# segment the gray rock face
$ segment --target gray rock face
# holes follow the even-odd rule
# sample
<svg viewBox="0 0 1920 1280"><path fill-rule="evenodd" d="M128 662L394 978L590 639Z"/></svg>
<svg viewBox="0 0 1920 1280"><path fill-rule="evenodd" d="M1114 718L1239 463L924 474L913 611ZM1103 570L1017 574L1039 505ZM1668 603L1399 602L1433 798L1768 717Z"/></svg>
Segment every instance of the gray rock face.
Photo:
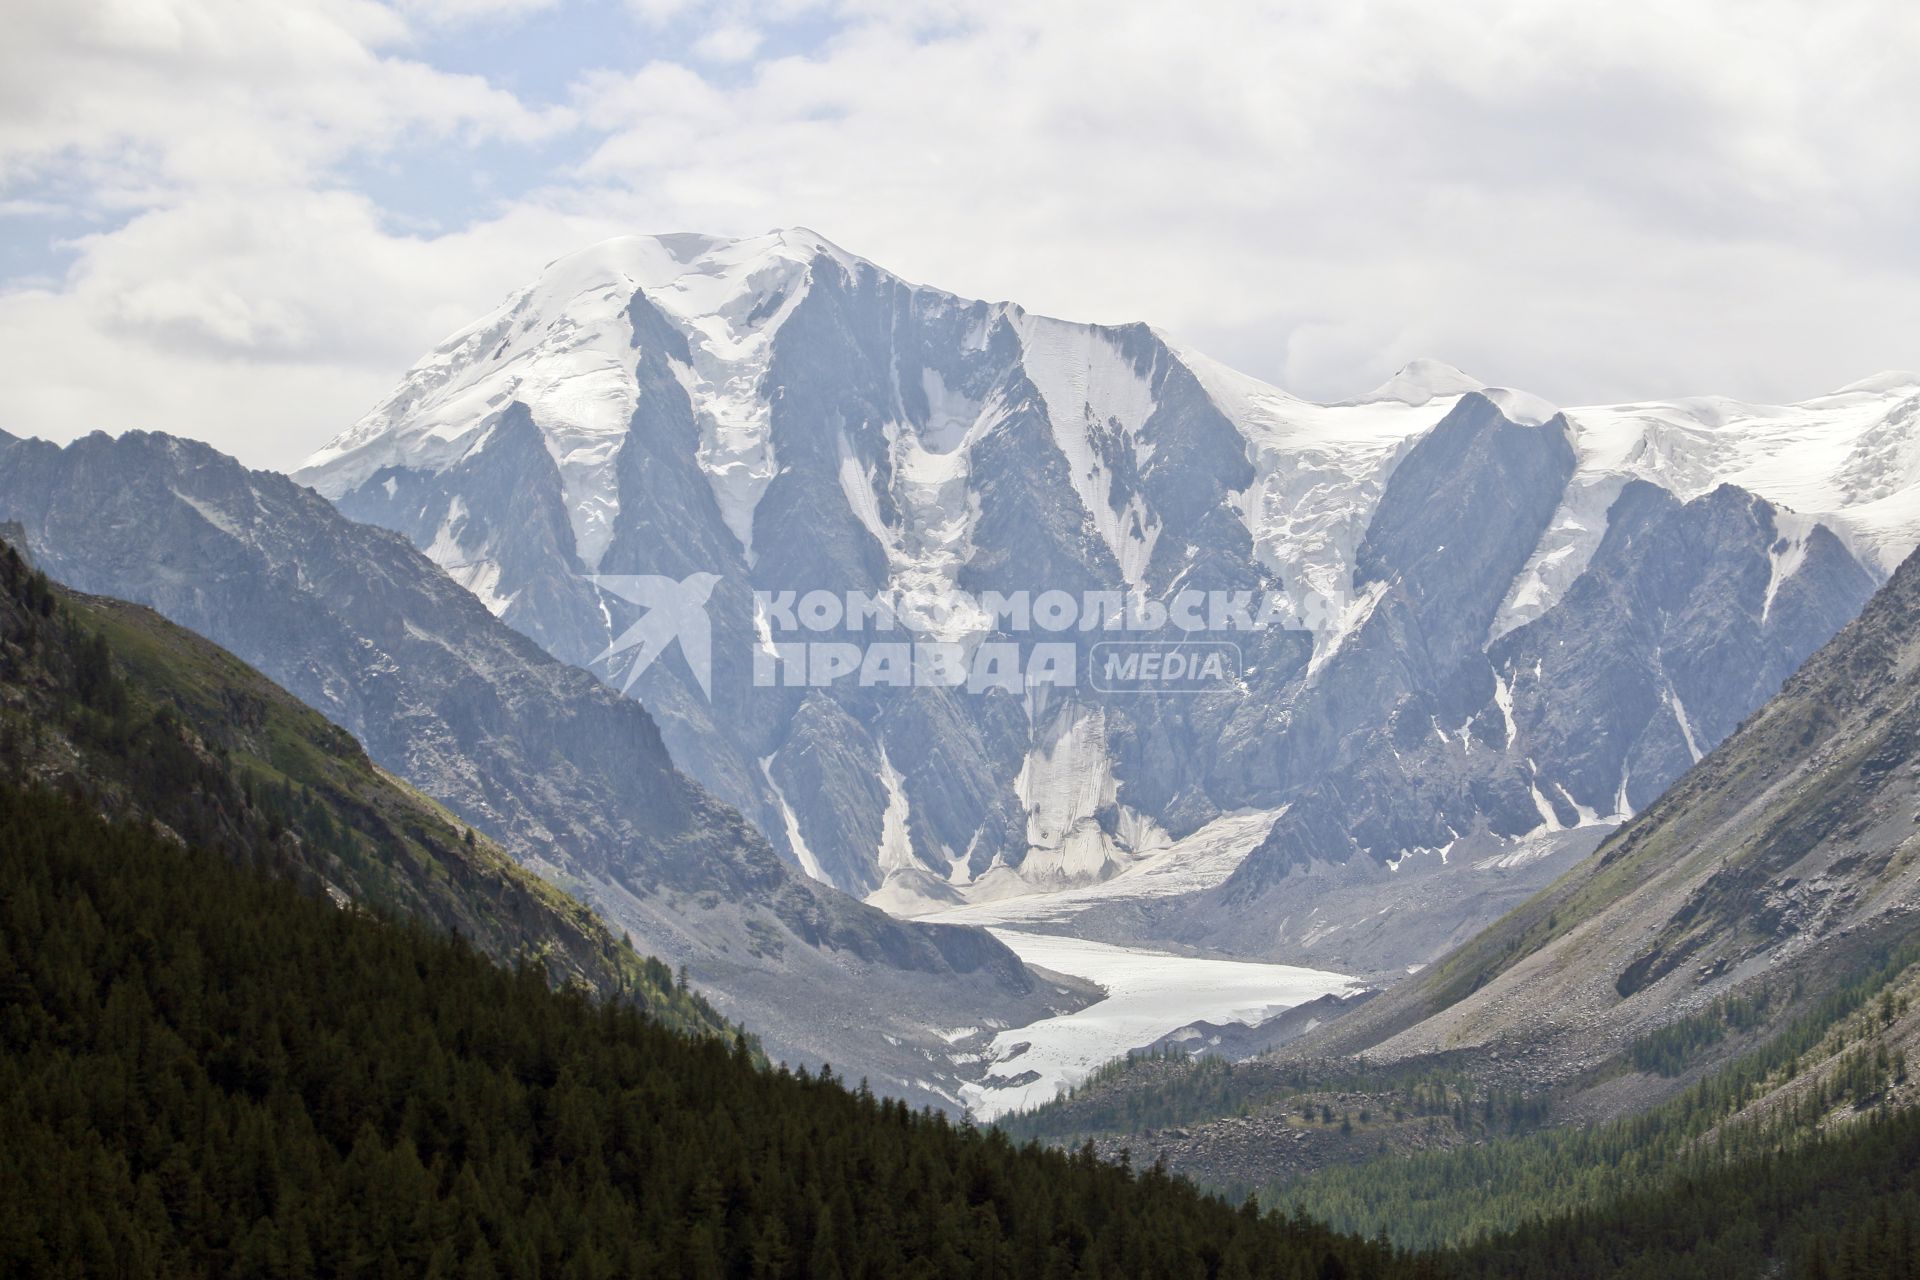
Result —
<svg viewBox="0 0 1920 1280"><path fill-rule="evenodd" d="M1728 485L1685 505L1655 486L1638 482L1628 485L1609 514L1609 530L1590 567L1554 612L1498 641L1489 655L1498 677L1511 691L1515 722L1538 768L1539 788L1563 824L1573 825L1578 807L1607 813L1642 810L1705 752L1724 739L1835 631L1834 618L1856 614L1877 585L1828 529L1815 527L1806 540L1804 571L1775 583L1771 560L1783 538L1774 507Z"/></svg>
<svg viewBox="0 0 1920 1280"><path fill-rule="evenodd" d="M502 622L398 535L350 521L317 494L275 474L250 471L202 444L133 432L115 441L97 434L65 447L0 437L0 515L19 523L37 560L76 588L140 602L231 649L362 740L372 757L600 909L644 949L685 965L729 1015L763 1033L771 1050L799 1062L829 1060L906 1096L949 1104L957 1077L948 1043L932 1031L957 1015L1018 1025L1079 998L1036 978L1002 945L980 930L900 922L791 870L750 824L675 769L649 713L585 672L562 663ZM552 508L533 484L494 512L474 504L448 535L475 537L491 523L559 546ZM524 415L508 411L493 424L500 444L465 473L431 478L444 486L489 478L483 467L513 462L538 478L544 449L510 453L526 443ZM394 471L394 511L416 509L429 477Z"/></svg>
<svg viewBox="0 0 1920 1280"><path fill-rule="evenodd" d="M1427 973L1389 993L1322 1034L1312 1051L1389 1061L1424 1053L1525 1052L1543 1068L1539 1085L1596 1079L1594 1068L1650 1031L1733 991L1792 990L1811 1002L1913 939L1915 894L1920 892L1920 697L1920 556L1905 563L1852 622L1791 674L1776 695L1573 871ZM1670 537L1754 527L1769 534L1767 514L1733 491L1721 490L1681 507L1646 493L1621 497ZM1751 1050L1753 1039L1731 1037L1717 1050L1696 1055L1695 1069ZM1781 1000L1772 1025L1778 1029L1808 1006ZM1766 648L1736 629L1741 652L1765 656ZM1678 596L1659 611L1689 617ZM1766 589L1765 575L1755 573L1748 588ZM1786 606L1776 593L1769 622Z"/></svg>
<svg viewBox="0 0 1920 1280"><path fill-rule="evenodd" d="M1360 737L1350 757L1302 792L1262 845L1215 894L1187 906L1175 929L1201 937L1222 914L1242 923L1237 945L1326 958L1347 939L1305 940L1298 912L1288 933L1282 905L1300 895L1288 878L1318 863L1402 858L1407 850L1455 850L1484 857L1489 836L1509 839L1622 821L1648 804L1729 734L1872 595L1876 581L1823 526L1805 531L1800 571L1781 578L1774 568L1784 539L1774 507L1730 485L1683 504L1658 486L1632 481L1608 511L1608 530L1585 571L1552 610L1487 647L1460 654L1453 682L1433 678L1400 698L1388 723ZM1464 700L1447 705L1449 687Z"/></svg>
<svg viewBox="0 0 1920 1280"><path fill-rule="evenodd" d="M747 816L785 857L845 890L904 910L1101 881L1215 820L1247 808L1285 812L1229 882L1189 899L1097 917L1110 937L1156 937L1375 971L1475 925L1650 798L1764 700L1789 670L1850 617L1876 581L1891 525L1828 526L1710 480L1742 470L1741 440L1713 434L1696 406L1555 414L1450 370L1423 370L1350 407L1307 406L1182 350L1145 325L1079 326L914 285L797 231L741 242L636 236L577 254L419 365L390 399L301 473L354 516L399 531L487 599L503 620L569 663L590 664L641 612L581 575L715 573L711 698L672 651L633 682L679 766ZM1165 697L1080 686L1053 694L755 684L755 656L773 639L754 594L817 590L946 598L954 592L1277 593L1290 603L1279 623L1234 637L1241 671L1224 685ZM1432 923L1389 936L1363 928L1367 894L1412 859L1435 861ZM1858 393L1887 409L1869 454L1899 453L1901 380ZM856 644L913 637L839 622L790 638ZM1053 636L981 623L956 634L1030 647ZM1848 471L1836 488L1882 500L1890 491ZM1305 892L1304 879L1336 866L1338 890ZM624 686L619 661L592 669ZM1126 639L1175 641L1170 627Z"/></svg>

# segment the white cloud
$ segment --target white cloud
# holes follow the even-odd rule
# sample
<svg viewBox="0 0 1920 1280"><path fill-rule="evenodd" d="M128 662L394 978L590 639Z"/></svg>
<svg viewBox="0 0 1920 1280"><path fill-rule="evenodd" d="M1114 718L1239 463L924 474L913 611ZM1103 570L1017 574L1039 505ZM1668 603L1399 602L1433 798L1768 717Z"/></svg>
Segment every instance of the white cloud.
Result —
<svg viewBox="0 0 1920 1280"><path fill-rule="evenodd" d="M531 109L476 75L449 75L410 55L417 38L397 11L359 0L109 0L78 4L29 0L18 16L18 38L0 47L0 195L50 178L64 195L60 202L14 195L8 211L109 228L74 236L65 275L0 291L0 370L11 390L1 427L63 438L96 428L146 427L202 437L254 461L290 465L317 439L364 410L416 351L507 290L534 258L610 231L607 223L546 214L536 205L508 210L464 233L432 239L403 236L367 197L341 188L337 167L431 139L460 149L479 140L533 140L570 126L571 112Z"/></svg>
<svg viewBox="0 0 1920 1280"><path fill-rule="evenodd" d="M700 7L698 0L626 0L627 7L636 17L649 24L659 26Z"/></svg>
<svg viewBox="0 0 1920 1280"><path fill-rule="evenodd" d="M1344 395L1429 350L1567 400L1716 389L1758 396L1806 394L1883 362L1920 360L1914 289L1920 258L1910 219L1920 188L1920 92L1907 69L1920 54L1920 13L1896 4L1584 5L1527 2L1226 5L1175 20L1163 8L1065 2L1023 12L954 2L939 17L882 5L816 57L763 61L750 83L721 89L659 65L592 86L579 106L609 134L584 176L640 194L659 224L745 229L801 221L914 278L1087 318L1152 320L1311 394Z"/></svg>
<svg viewBox="0 0 1920 1280"><path fill-rule="evenodd" d="M763 42L762 33L751 26L734 22L728 22L711 29L694 42L693 51L700 58L713 62L730 64L744 62L751 58Z"/></svg>
<svg viewBox="0 0 1920 1280"><path fill-rule="evenodd" d="M1189 11L1066 0L1020 9L979 0L755 6L631 0L653 62L581 73L568 110L528 106L486 79L434 69L432 24L506 15L536 0L409 0L402 10L358 0L120 0L75 6L29 0L0 56L0 197L37 205L32 178L55 176L115 226L84 238L60 287L0 296L0 372L11 388L5 428L66 435L97 426L166 426L281 465L352 420L423 350L568 248L619 230L751 231L805 224L910 278L1081 319L1154 321L1228 360L1308 394L1336 398L1373 384L1407 358L1428 353L1567 403L1707 391L1786 399L1920 359L1920 155L1919 10L1891 1L1577 5L1526 0L1215 5ZM571 128L593 144L587 160L453 235L409 236L367 196L341 189L343 166L430 138L456 158L474 141L542 139ZM797 53L786 23L839 30Z"/></svg>
<svg viewBox="0 0 1920 1280"><path fill-rule="evenodd" d="M395 0L396 6L405 14L431 24L446 26L458 26L472 23L508 20L555 7L561 0Z"/></svg>
<svg viewBox="0 0 1920 1280"><path fill-rule="evenodd" d="M342 193L285 190L143 214L119 231L82 240L77 263L61 288L0 294L0 361L11 390L0 428L64 438L95 429L159 429L207 440L257 465L292 467L316 445L370 408L414 357L518 286L533 267L565 248L618 233L617 223L525 205L464 232L431 238L396 236L367 199Z"/></svg>
<svg viewBox="0 0 1920 1280"><path fill-rule="evenodd" d="M107 196L144 202L161 190L210 184L247 186L311 180L326 166L360 152L388 148L409 137L534 139L568 125L566 112L532 110L478 76L449 74L398 54L413 38L399 12L365 0L62 0L22 0L0 53L0 179L16 183L35 174L80 172Z"/></svg>

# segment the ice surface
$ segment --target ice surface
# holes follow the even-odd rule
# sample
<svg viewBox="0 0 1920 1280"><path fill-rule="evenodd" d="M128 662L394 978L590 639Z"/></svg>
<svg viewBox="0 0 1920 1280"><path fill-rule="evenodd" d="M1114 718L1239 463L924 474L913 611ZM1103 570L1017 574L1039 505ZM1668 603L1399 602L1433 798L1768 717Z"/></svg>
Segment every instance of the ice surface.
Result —
<svg viewBox="0 0 1920 1280"><path fill-rule="evenodd" d="M771 773L772 755L760 760L760 767L768 785L780 807L789 842L802 868L809 877L823 883L832 884L808 846L801 832L797 816Z"/></svg>
<svg viewBox="0 0 1920 1280"><path fill-rule="evenodd" d="M913 855L908 829L909 804L900 774L887 755L883 745L881 752L882 781L887 797L887 805L883 815L882 836L877 852L879 865L883 872L910 869L918 865Z"/></svg>
<svg viewBox="0 0 1920 1280"><path fill-rule="evenodd" d="M1324 406L1304 401L1177 344L1174 351L1196 376L1211 399L1240 430L1256 473L1241 513L1261 562L1278 573L1294 616L1290 621L1314 633L1316 671L1366 616L1370 604L1357 594L1353 579L1355 555L1394 467L1419 437L1450 410L1459 395L1412 405L1394 397L1343 406Z"/></svg>
<svg viewBox="0 0 1920 1280"><path fill-rule="evenodd" d="M1769 550L1770 562L1770 577L1763 605L1762 622L1769 620L1772 608L1780 587L1797 573L1804 563L1810 538L1818 523L1812 517L1779 511L1775 518L1779 538Z"/></svg>
<svg viewBox="0 0 1920 1280"><path fill-rule="evenodd" d="M1528 392L1502 387L1488 387L1480 393L1496 405L1507 420L1521 426L1542 426L1558 415L1560 410L1549 402Z"/></svg>
<svg viewBox="0 0 1920 1280"><path fill-rule="evenodd" d="M924 906L916 913L937 922L982 925L1060 924L1092 906L1142 900L1207 890L1224 882L1266 836L1285 809L1237 812L1219 817L1187 836L1150 851L1104 881L1050 891L995 898L929 913Z"/></svg>
<svg viewBox="0 0 1920 1280"><path fill-rule="evenodd" d="M513 593L502 593L499 589L502 570L498 561L487 556L488 546L471 547L462 539L467 515L464 500L456 494L451 500L433 541L425 551L426 555L445 570L447 574L477 597L496 616L502 615L512 603Z"/></svg>
<svg viewBox="0 0 1920 1280"><path fill-rule="evenodd" d="M959 586L957 579L973 553L973 531L979 516L978 497L972 487L972 447L1001 417L1004 407L997 403L982 405L948 393L938 375L929 371L924 380L932 410L926 427L916 432L909 423L896 427L890 440L894 506L901 524L884 543L888 547L891 584L912 616L941 621L930 634L943 641L958 642L985 634L991 622Z"/></svg>
<svg viewBox="0 0 1920 1280"><path fill-rule="evenodd" d="M693 367L682 376L702 429L699 462L710 481L725 522L746 551L751 554L754 512L777 470L771 442L771 401L763 385L776 333L806 295L811 262L823 255L849 267L860 262L815 234L800 229L742 240L710 242L668 278L647 283L648 299L677 320L688 334Z"/></svg>
<svg viewBox="0 0 1920 1280"><path fill-rule="evenodd" d="M1335 973L1283 965L1196 958L1138 948L1120 947L1061 936L998 928L990 930L1029 964L1092 981L1107 991L1106 998L1076 1012L998 1033L991 1044L992 1072L988 1082L963 1087L963 1097L975 1115L984 1120L1046 1102L1105 1063L1193 1021L1256 1024L1308 1000L1356 989L1353 980ZM994 1085L992 1079L1010 1080L1033 1071L1038 1077L1026 1083Z"/></svg>
<svg viewBox="0 0 1920 1280"><path fill-rule="evenodd" d="M1834 394L1841 395L1852 393L1920 393L1920 373L1909 371L1885 371L1842 387Z"/></svg>
<svg viewBox="0 0 1920 1280"><path fill-rule="evenodd" d="M517 400L527 405L560 471L577 548L588 567L596 565L608 542L618 501L611 465L637 402L631 327L624 315L646 267L624 242L613 242L555 261L536 283L512 297L496 311L446 341L411 370L398 389L357 424L309 460L302 476L332 497L351 490L382 467L396 464L432 468L452 465L485 442L473 436L478 424Z"/></svg>
<svg viewBox="0 0 1920 1280"><path fill-rule="evenodd" d="M1605 532L1606 510L1629 479L1646 479L1689 501L1724 483L1739 485L1774 504L1788 547L1775 555L1766 611L1782 583L1799 570L1813 523L1826 524L1865 561L1888 573L1920 542L1920 388L1902 381L1911 375L1884 375L1838 393L1790 406L1749 405L1719 397L1568 410L1580 463L1559 508L1493 626L1494 637L1536 618L1553 606L1587 564Z"/></svg>
<svg viewBox="0 0 1920 1280"><path fill-rule="evenodd" d="M1119 805L1123 817L1132 819L1112 835L1103 829L1095 815L1116 803L1118 792L1106 739L1105 711L1100 706L1068 701L1055 703L1037 725L1037 736L1014 786L1028 819L1026 856L1016 874L1032 888L1070 886L1101 879L1143 854L1172 843L1158 826Z"/></svg>
<svg viewBox="0 0 1920 1280"><path fill-rule="evenodd" d="M1669 680L1663 692L1663 698L1674 716L1692 760L1696 764L1703 758L1703 752L1697 741L1692 724L1683 702Z"/></svg>
<svg viewBox="0 0 1920 1280"><path fill-rule="evenodd" d="M1582 453L1581 472L1640 477L1661 484L1686 501L1724 482L1738 485L1789 511L1827 524L1865 558L1889 574L1920 540L1920 387L1904 380L1911 375L1884 375L1830 395L1787 406L1754 405L1714 398L1569 410Z"/></svg>

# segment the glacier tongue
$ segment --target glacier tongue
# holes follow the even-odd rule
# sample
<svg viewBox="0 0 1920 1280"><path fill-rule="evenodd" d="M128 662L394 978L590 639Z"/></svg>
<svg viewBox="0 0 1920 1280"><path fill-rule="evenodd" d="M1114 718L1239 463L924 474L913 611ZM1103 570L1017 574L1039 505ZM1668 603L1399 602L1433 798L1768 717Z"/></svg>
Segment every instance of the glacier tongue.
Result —
<svg viewBox="0 0 1920 1280"><path fill-rule="evenodd" d="M1157 824L1118 802L1119 789L1107 740L1106 712L1102 707L1067 700L1041 712L1036 721L1036 736L1014 785L1027 817L1028 853L1018 872L1029 887L1071 887L1105 879L1137 858L1172 843ZM1099 816L1107 809L1116 814L1118 830L1109 834Z"/></svg>

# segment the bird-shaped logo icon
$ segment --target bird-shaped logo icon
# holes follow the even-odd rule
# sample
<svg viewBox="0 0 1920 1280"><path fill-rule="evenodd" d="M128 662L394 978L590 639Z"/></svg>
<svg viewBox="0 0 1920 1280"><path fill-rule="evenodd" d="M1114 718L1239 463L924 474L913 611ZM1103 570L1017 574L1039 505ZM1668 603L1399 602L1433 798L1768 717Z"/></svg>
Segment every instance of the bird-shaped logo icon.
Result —
<svg viewBox="0 0 1920 1280"><path fill-rule="evenodd" d="M703 693L711 702L711 624L705 606L721 577L711 572L696 572L681 580L659 575L590 575L587 579L604 591L648 611L622 633L594 661L594 665L605 663L619 654L638 648L620 691L627 694L637 680L672 642L678 639L684 659Z"/></svg>

